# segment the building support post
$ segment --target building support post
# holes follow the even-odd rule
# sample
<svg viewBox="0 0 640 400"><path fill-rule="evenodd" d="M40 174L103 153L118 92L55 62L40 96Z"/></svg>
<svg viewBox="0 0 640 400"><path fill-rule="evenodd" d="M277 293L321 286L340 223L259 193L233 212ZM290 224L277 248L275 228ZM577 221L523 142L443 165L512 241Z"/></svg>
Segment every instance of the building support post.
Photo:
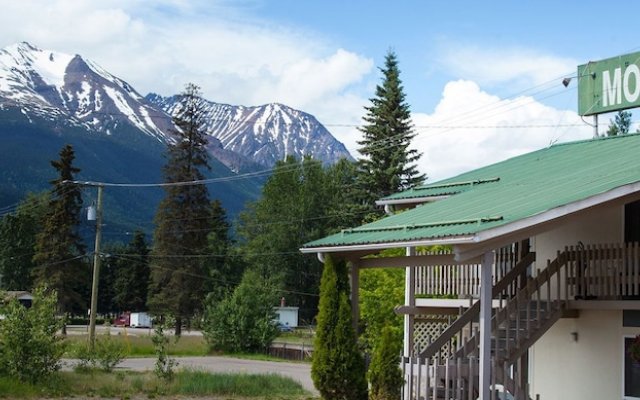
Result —
<svg viewBox="0 0 640 400"><path fill-rule="evenodd" d="M356 262L351 263L350 274L351 298L352 320L353 328L357 338L359 332L359 320L360 316L359 297L359 268Z"/></svg>
<svg viewBox="0 0 640 400"><path fill-rule="evenodd" d="M93 351L95 344L95 334L96 320L97 304L98 288L100 264L100 255L102 223L102 207L103 209L102 200L103 185L97 185L98 192L97 199L96 222L96 233L94 255L93 275L91 297L91 301L89 329L90 348Z"/></svg>
<svg viewBox="0 0 640 400"><path fill-rule="evenodd" d="M414 328L414 315L410 314L404 314L404 337L403 356L408 357L413 356ZM411 307L415 306L415 281L416 267L405 267L405 305ZM409 257L416 256L415 248L411 247L406 247L406 256Z"/></svg>
<svg viewBox="0 0 640 400"><path fill-rule="evenodd" d="M487 252L483 255L482 262L480 296L480 312L479 319L480 341L479 389L479 399L490 399L491 365L491 328L492 306L492 269L494 258L493 252Z"/></svg>

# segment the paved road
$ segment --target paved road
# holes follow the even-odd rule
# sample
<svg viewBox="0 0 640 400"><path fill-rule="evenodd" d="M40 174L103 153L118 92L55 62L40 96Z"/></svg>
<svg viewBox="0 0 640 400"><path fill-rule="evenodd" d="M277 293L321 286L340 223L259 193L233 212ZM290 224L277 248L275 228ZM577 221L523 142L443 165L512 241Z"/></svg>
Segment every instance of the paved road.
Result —
<svg viewBox="0 0 640 400"><path fill-rule="evenodd" d="M274 373L289 377L301 383L305 389L309 391L315 395L319 395L312 383L310 372L311 368L310 364L300 363L248 360L214 356L206 357L178 357L174 358L179 362L179 367L189 367L198 368L213 372L255 373L259 374ZM151 370L154 368L155 358L130 358L123 361L118 367L120 369L129 369L138 371Z"/></svg>

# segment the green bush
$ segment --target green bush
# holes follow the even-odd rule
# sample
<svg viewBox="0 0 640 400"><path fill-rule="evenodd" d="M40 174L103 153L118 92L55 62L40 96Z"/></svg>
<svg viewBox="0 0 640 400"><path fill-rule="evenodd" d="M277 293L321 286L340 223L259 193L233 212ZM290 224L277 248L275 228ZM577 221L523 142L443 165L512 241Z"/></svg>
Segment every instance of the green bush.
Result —
<svg viewBox="0 0 640 400"><path fill-rule="evenodd" d="M114 338L110 334L96 339L94 351L95 353L95 359L102 370L106 372L111 372L123 359L126 355L126 348L124 343Z"/></svg>
<svg viewBox="0 0 640 400"><path fill-rule="evenodd" d="M274 321L276 317L274 307L277 303L278 297L274 286L264 280L256 273L252 271L246 271L239 285L233 293L216 303L209 297L206 304L203 331L204 336L212 349L237 353L247 353L265 350L277 336L279 332Z"/></svg>
<svg viewBox="0 0 640 400"><path fill-rule="evenodd" d="M109 334L96 337L94 349L92 351L90 341L83 341L74 343L69 353L79 361L74 368L80 371L84 371L99 367L102 371L111 372L123 359L127 353L125 344L121 341Z"/></svg>
<svg viewBox="0 0 640 400"><path fill-rule="evenodd" d="M175 372L174 370L177 365L177 361L169 357L168 350L170 338L164 334L164 324L161 322L157 322L155 326L154 333L152 337L152 341L154 345L154 349L157 357L155 365L154 372L158 378L168 382L173 379ZM176 336L176 340L180 339Z"/></svg>
<svg viewBox="0 0 640 400"><path fill-rule="evenodd" d="M57 312L57 296L55 291L47 292L43 287L35 290L31 308L26 308L13 298L3 310L5 318L0 325L0 370L9 376L24 382L39 382L49 377L61 367L61 358L64 352L62 338L58 333L65 321L56 317Z"/></svg>
<svg viewBox="0 0 640 400"><path fill-rule="evenodd" d="M399 367L399 358L401 347L401 343L397 341L393 331L391 327L385 325L379 338L376 342L368 374L370 385L370 400L397 400L400 396L403 380L402 372Z"/></svg>

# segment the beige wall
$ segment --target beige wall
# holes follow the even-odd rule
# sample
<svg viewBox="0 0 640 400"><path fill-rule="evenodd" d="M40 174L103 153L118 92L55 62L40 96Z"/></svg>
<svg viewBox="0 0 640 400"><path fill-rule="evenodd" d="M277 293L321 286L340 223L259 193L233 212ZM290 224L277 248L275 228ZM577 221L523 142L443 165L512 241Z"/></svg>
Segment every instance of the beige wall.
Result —
<svg viewBox="0 0 640 400"><path fill-rule="evenodd" d="M531 391L533 395L539 394L542 400L622 399L623 337L640 333L640 328L622 328L622 310L608 311L585 310L580 313L580 317L575 319L563 319L556 323L536 344L530 351L531 371L530 375ZM598 210L574 219L561 227L534 237L533 246L537 254L537 268L544 268L547 259L554 259L557 250L561 250L566 245L575 245L580 241L586 244L622 242L623 237L623 205ZM576 342L572 332L578 333Z"/></svg>
<svg viewBox="0 0 640 400"><path fill-rule="evenodd" d="M618 243L622 242L624 234L623 223L623 214L624 206L619 205L605 208L599 208L592 211L583 213L579 216L573 217L561 226L539 235L533 237L533 247L536 252L536 265L538 269L546 268L546 261L555 259L557 251L563 251L565 246L576 246L580 240L585 245L591 244Z"/></svg>
<svg viewBox="0 0 640 400"><path fill-rule="evenodd" d="M589 310L581 312L580 319L563 319L556 323L536 344L530 352L532 368L530 376L532 395L540 394L540 400L553 399L571 400L600 399L622 399L623 353L623 339L625 335L631 336L640 333L640 328L622 328L622 310L610 311ZM574 341L572 331L577 333L577 341Z"/></svg>

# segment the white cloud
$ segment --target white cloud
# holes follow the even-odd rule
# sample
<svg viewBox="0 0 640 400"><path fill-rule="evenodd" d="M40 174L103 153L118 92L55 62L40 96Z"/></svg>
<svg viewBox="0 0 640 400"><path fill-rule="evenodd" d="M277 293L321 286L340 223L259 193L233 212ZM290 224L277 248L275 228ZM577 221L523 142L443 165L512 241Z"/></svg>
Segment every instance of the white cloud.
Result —
<svg viewBox="0 0 640 400"><path fill-rule="evenodd" d="M528 88L532 86L547 83L551 80L559 81L561 76L575 73L577 66L579 62L573 59L555 56L533 49L516 47L494 48L484 46L462 45L455 45L450 43L441 46L438 58L441 65L450 73L458 78L473 80L483 86L498 84L510 82L517 86Z"/></svg>
<svg viewBox="0 0 640 400"><path fill-rule="evenodd" d="M416 126L418 134L414 140L414 147L423 153L418 168L428 174L430 182L450 177L463 172L542 148L556 142L591 138L594 129L585 124L575 112L555 109L526 96L509 99L502 99L484 92L475 82L459 80L448 83L444 89L440 101L433 114L413 114L413 121Z"/></svg>
<svg viewBox="0 0 640 400"><path fill-rule="evenodd" d="M201 86L205 97L213 101L250 106L273 102L278 102L315 114L321 122L353 122L355 115L361 115L364 96L359 93L364 85L363 81L374 68L371 59L327 43L323 38L301 29L271 24L253 16L247 11L226 1L201 1L165 0L160 2L112 0L97 2L85 0L66 0L12 1L0 0L0 27L1 47L21 41L28 41L42 48L80 54L96 62L109 71L127 81L144 95L151 90L167 96L179 92L186 82L194 82Z"/></svg>

